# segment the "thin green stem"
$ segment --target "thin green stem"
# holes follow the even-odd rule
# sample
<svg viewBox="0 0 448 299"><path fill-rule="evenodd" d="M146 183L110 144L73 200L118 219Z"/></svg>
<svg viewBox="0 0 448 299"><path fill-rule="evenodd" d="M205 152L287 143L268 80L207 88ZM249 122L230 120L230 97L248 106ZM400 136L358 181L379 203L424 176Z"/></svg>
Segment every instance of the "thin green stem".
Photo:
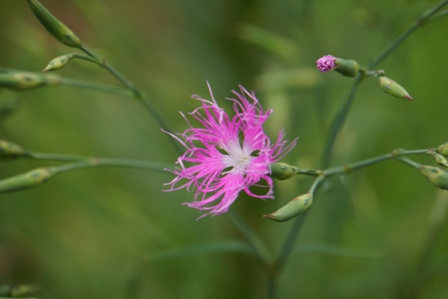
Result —
<svg viewBox="0 0 448 299"><path fill-rule="evenodd" d="M287 237L278 255L276 262L277 269L281 269L291 252L293 248L298 234L303 224L308 213L306 212L299 216L295 221L292 228ZM325 174L320 174L315 180L310 188L309 193L314 194L319 186L326 178Z"/></svg>
<svg viewBox="0 0 448 299"><path fill-rule="evenodd" d="M131 91L133 97L141 102L147 110L154 118L159 125L166 131L173 132L170 125L165 120L158 110L142 91L139 89L108 62L104 58L90 50L90 49L81 44L80 49L88 55L92 57L96 60L98 64L104 68L130 91ZM184 149L176 140L167 135L170 142L179 155L183 154Z"/></svg>
<svg viewBox="0 0 448 299"><path fill-rule="evenodd" d="M396 157L397 160L402 162L418 170L421 168L421 164L418 163L414 161L404 157Z"/></svg>
<svg viewBox="0 0 448 299"><path fill-rule="evenodd" d="M88 89L105 92L116 94L123 96L133 97L129 90L117 87L114 87L106 85L88 82L89 81L83 81L74 79L64 78L60 78L60 83L64 85Z"/></svg>
<svg viewBox="0 0 448 299"><path fill-rule="evenodd" d="M426 24L426 21L447 4L448 4L448 0L444 0L432 8L427 11L412 25L401 35L387 48L381 53L368 65L367 69L372 69L380 63L392 52L406 39L417 29L422 26Z"/></svg>
<svg viewBox="0 0 448 299"><path fill-rule="evenodd" d="M144 98L140 99L142 103L149 112L150 112L162 129L169 132L174 132L171 128L171 126L169 125L158 111L151 101L144 96ZM175 139L170 136L167 135L169 139L170 142L179 155L182 155L185 149Z"/></svg>
<svg viewBox="0 0 448 299"><path fill-rule="evenodd" d="M447 16L448 14L448 10L445 10L445 11L435 14L427 20L427 23L439 20L442 18Z"/></svg>
<svg viewBox="0 0 448 299"><path fill-rule="evenodd" d="M407 150L403 150L403 152L401 152L397 155L406 155L423 154L428 154L436 150L436 148L430 148L428 149ZM399 151L401 150L397 150L395 151Z"/></svg>
<svg viewBox="0 0 448 299"><path fill-rule="evenodd" d="M328 176L332 176L342 174L346 174L351 172L352 171L372 165L382 161L394 158L395 155L392 152L391 154L387 154L375 157L352 163L349 163L344 165L331 168L323 171L324 175Z"/></svg>
<svg viewBox="0 0 448 299"><path fill-rule="evenodd" d="M94 63L100 66L102 66L100 62L96 59L95 58L88 55L81 54L76 52L72 53L70 53L66 55L67 57L68 55L69 59L78 58L76 59L86 60L86 61Z"/></svg>
<svg viewBox="0 0 448 299"><path fill-rule="evenodd" d="M348 115L348 113L352 105L354 98L359 86L364 76L360 73L356 78L352 86L349 96L345 102L341 107L332 125L323 156L323 169L329 166L331 162L334 145L341 129ZM412 25L387 48L381 53L368 65L367 69L372 69L385 59L388 56L405 40L418 28L424 25L429 18L431 17L444 6L448 3L448 0L444 0L426 12Z"/></svg>
<svg viewBox="0 0 448 299"><path fill-rule="evenodd" d="M278 255L276 262L277 269L280 271L290 254L293 248L298 235L308 214L308 212L304 212L303 214L298 217L297 218L293 224L288 235L285 240L281 249Z"/></svg>
<svg viewBox="0 0 448 299"><path fill-rule="evenodd" d="M255 255L263 267L267 267L271 261L271 255L269 251L262 241L238 215L232 208L229 211L231 219L247 239Z"/></svg>
<svg viewBox="0 0 448 299"><path fill-rule="evenodd" d="M128 89L133 92L135 98L140 99L143 97L143 93L130 81L117 70L101 56L95 53L85 46L81 44L80 49L88 55L94 58L98 61L98 64L106 69L110 73Z"/></svg>
<svg viewBox="0 0 448 299"><path fill-rule="evenodd" d="M310 169L298 168L300 167L293 166L294 175L301 174L311 176L318 176L322 173L318 170Z"/></svg>
<svg viewBox="0 0 448 299"><path fill-rule="evenodd" d="M327 177L336 175L345 174L351 173L352 171L367 167L374 164L387 160L394 159L401 161L412 166L419 166L421 165L411 160L404 157L404 156L409 155L423 154L427 154L433 150L435 150L432 148L428 149L410 150L401 149L393 150L391 153L378 156L355 162L327 169L322 171L322 174Z"/></svg>
<svg viewBox="0 0 448 299"><path fill-rule="evenodd" d="M321 171L315 171L316 173L320 173L310 188L309 193L314 194L322 182L329 177L337 175L346 174L359 169L363 168L388 160L395 159L413 167L418 169L421 165L405 157L407 155L426 154L434 148L429 149L409 150L399 149L395 150L390 153L343 165L331 168ZM292 251L298 234L300 231L306 218L307 212L296 219L278 255L275 265L277 270L281 270L285 262ZM276 280L276 275L271 275L270 279ZM276 281L269 281L270 284L275 285Z"/></svg>
<svg viewBox="0 0 448 299"><path fill-rule="evenodd" d="M332 158L334 145L340 131L344 124L355 97L357 91L364 77L363 74L359 74L356 78L351 88L349 95L347 99L340 108L337 115L332 124L326 144L324 152L323 157L322 167L325 168L329 166Z"/></svg>
<svg viewBox="0 0 448 299"><path fill-rule="evenodd" d="M170 168L173 166L156 162L140 160L121 159L109 158L95 157L91 157L68 155L52 154L32 152L27 152L27 157L34 159L45 160L57 161L62 162L74 162L60 166L56 166L56 170L60 172L72 170L80 168L85 168L102 166L121 167L164 172L164 169Z"/></svg>
<svg viewBox="0 0 448 299"><path fill-rule="evenodd" d="M267 281L268 279L267 287L268 299L273 299L277 298L277 283L276 274L271 272L268 272L268 274Z"/></svg>
<svg viewBox="0 0 448 299"><path fill-rule="evenodd" d="M317 177L310 188L309 193L313 195L313 197L318 187L326 178L326 177L323 173L318 177Z"/></svg>

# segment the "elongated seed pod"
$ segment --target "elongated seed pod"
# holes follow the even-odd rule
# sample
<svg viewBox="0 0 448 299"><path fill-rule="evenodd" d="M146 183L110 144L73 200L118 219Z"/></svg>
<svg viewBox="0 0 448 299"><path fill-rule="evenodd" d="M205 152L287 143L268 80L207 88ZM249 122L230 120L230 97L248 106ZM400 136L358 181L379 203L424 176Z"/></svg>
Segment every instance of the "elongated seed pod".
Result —
<svg viewBox="0 0 448 299"><path fill-rule="evenodd" d="M26 151L23 148L16 144L12 142L4 140L0 140L0 159L11 159L26 155Z"/></svg>
<svg viewBox="0 0 448 299"><path fill-rule="evenodd" d="M6 193L10 192L23 190L38 186L42 184L48 180L54 173L50 169L46 168L38 168L28 172L11 177L0 181L0 193Z"/></svg>
<svg viewBox="0 0 448 299"><path fill-rule="evenodd" d="M420 169L421 173L433 184L438 187L445 190L448 190L448 172L437 167L426 165L424 165L420 167Z"/></svg>
<svg viewBox="0 0 448 299"><path fill-rule="evenodd" d="M282 207L278 210L272 213L267 215L263 215L263 217L271 219L278 222L282 222L287 221L299 215L309 209L313 202L313 195L310 193L306 193L295 198Z"/></svg>
<svg viewBox="0 0 448 299"><path fill-rule="evenodd" d="M54 36L57 40L66 45L70 47L81 47L81 42L79 38L76 34L60 21L37 0L26 0L33 13L50 34Z"/></svg>

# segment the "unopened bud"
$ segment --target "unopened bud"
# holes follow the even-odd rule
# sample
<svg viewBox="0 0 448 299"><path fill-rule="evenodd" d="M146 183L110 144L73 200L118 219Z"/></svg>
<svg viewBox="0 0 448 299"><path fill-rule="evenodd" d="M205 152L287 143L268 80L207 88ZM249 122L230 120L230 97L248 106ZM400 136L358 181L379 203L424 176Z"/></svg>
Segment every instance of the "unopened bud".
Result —
<svg viewBox="0 0 448 299"><path fill-rule="evenodd" d="M323 57L319 58L316 62L316 66L322 73L330 71L335 69L336 65L335 63L336 59L337 58L331 55L324 55Z"/></svg>
<svg viewBox="0 0 448 299"><path fill-rule="evenodd" d="M340 73L344 76L353 77L357 75L360 69L359 64L354 60L338 58L331 55L325 55L316 61L317 68L322 72L327 72L333 70Z"/></svg>
<svg viewBox="0 0 448 299"><path fill-rule="evenodd" d="M11 159L26 155L27 154L25 150L18 145L9 141L4 140L0 140L0 159Z"/></svg>
<svg viewBox="0 0 448 299"><path fill-rule="evenodd" d="M285 163L279 162L275 163L270 164L271 170L270 176L279 180L283 180L288 179L294 176L295 174L294 167Z"/></svg>
<svg viewBox="0 0 448 299"><path fill-rule="evenodd" d="M52 71L57 70L65 66L71 59L76 58L86 60L94 63L98 65L103 66L103 62L99 59L91 57L91 56L79 53L71 53L60 56L59 56L50 61L43 71Z"/></svg>
<svg viewBox="0 0 448 299"><path fill-rule="evenodd" d="M54 75L44 74L38 74L27 72L10 72L6 73L0 73L0 87L5 87L11 89L20 91L32 89L37 88L43 86L54 86L60 84L60 77Z"/></svg>
<svg viewBox="0 0 448 299"><path fill-rule="evenodd" d="M433 156L436 163L441 166L448 167L448 162L446 158L442 155L437 153L433 153Z"/></svg>
<svg viewBox="0 0 448 299"><path fill-rule="evenodd" d="M0 193L5 193L14 191L18 191L38 186L42 184L48 180L54 173L54 172L47 168L38 168L28 172L8 178L0 181Z"/></svg>
<svg viewBox="0 0 448 299"><path fill-rule="evenodd" d="M70 47L81 47L81 42L77 35L60 21L43 6L39 1L35 0L26 0L33 13L37 17L40 22L47 30L51 34L59 41L64 44Z"/></svg>
<svg viewBox="0 0 448 299"><path fill-rule="evenodd" d="M313 202L313 196L310 192L297 197L292 200L275 212L271 214L263 215L263 217L271 219L278 222L282 222L287 221L295 217L309 209Z"/></svg>
<svg viewBox="0 0 448 299"><path fill-rule="evenodd" d="M379 76L378 78L378 82L380 86L385 92L398 98L404 99L408 100L413 101L413 99L407 91L400 85L393 80L387 77L383 76Z"/></svg>
<svg viewBox="0 0 448 299"><path fill-rule="evenodd" d="M48 64L44 69L43 71L52 71L60 69L66 65L70 59L70 54L66 55L59 56L51 60Z"/></svg>
<svg viewBox="0 0 448 299"><path fill-rule="evenodd" d="M433 184L442 189L447 190L448 190L448 172L437 167L429 166L430 165L425 165L420 167L420 170L423 175Z"/></svg>
<svg viewBox="0 0 448 299"><path fill-rule="evenodd" d="M358 63L354 60L337 58L335 62L336 66L335 71L338 72L344 76L351 77L355 77L358 73L360 69L360 67Z"/></svg>
<svg viewBox="0 0 448 299"><path fill-rule="evenodd" d="M446 142L444 143L437 148L437 150L440 154L444 156L448 156L448 142Z"/></svg>

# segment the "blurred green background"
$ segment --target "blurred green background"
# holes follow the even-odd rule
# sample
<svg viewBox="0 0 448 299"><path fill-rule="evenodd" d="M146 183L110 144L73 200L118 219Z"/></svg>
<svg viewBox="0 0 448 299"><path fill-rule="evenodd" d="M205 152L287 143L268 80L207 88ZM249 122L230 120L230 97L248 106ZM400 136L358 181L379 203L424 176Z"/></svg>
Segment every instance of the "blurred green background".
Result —
<svg viewBox="0 0 448 299"><path fill-rule="evenodd" d="M436 1L375 1L227 0L189 1L47 0L41 2L78 34L86 45L100 53L145 92L177 132L188 127L178 113L191 111L199 104L190 98L193 93L208 97L207 79L221 105L231 108L224 100L239 83L255 91L264 106L275 110L265 129L273 138L280 128L285 128L288 140L301 136L298 145L284 160L306 168L319 168L329 127L338 108L348 95L351 80L334 73L320 74L315 68L315 60L325 54L354 59L366 65ZM212 253L160 258L164 252L196 244L225 240L245 240L227 214L195 221L199 213L180 204L193 199L193 194L183 191L164 193L161 186L173 178L170 174L111 168L99 168L74 171L57 176L41 187L27 191L0 195L0 284L37 283L43 288L34 296L44 298L266 298L266 276L254 257L238 253ZM296 249L279 281L280 298L448 298L448 223L445 217L448 193L432 186L417 171L397 162L389 161L332 181L319 192L296 244ZM16 108L0 121L0 138L12 141L34 151L138 159L174 164L177 155L155 121L138 101L113 95L65 87L55 87L19 93L0 90L0 105L7 105L17 98ZM401 147L412 149L435 147L448 139L446 86L448 17L419 29L379 66L392 78L404 86L416 101L412 103L394 98L382 92L373 79L364 81L335 148L334 165L379 155ZM0 9L0 66L40 72L53 57L73 51L54 40L35 19L25 1L3 0ZM294 197L307 191L312 181L305 177L297 177L287 181L276 182L276 200L266 202L241 195L233 207L261 237L273 252L279 249L293 222L275 223L260 216L275 210ZM63 76L114 85L116 81L100 68L82 61L74 61L57 73ZM38 167L56 164L43 161L18 160L0 163L0 179ZM415 157L421 163L433 164L432 157Z"/></svg>

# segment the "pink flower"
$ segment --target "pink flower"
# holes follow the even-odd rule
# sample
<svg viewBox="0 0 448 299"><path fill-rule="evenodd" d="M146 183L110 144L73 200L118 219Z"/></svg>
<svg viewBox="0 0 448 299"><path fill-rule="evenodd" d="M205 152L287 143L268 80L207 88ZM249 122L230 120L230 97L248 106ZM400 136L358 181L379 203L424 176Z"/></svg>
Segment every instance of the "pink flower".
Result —
<svg viewBox="0 0 448 299"><path fill-rule="evenodd" d="M336 68L336 64L335 63L336 59L337 58L331 55L326 55L320 58L316 61L317 67L321 72L327 72Z"/></svg>
<svg viewBox="0 0 448 299"><path fill-rule="evenodd" d="M209 86L211 100L206 100L194 94L193 99L201 101L201 106L189 114L199 123L199 127L194 127L181 112L181 114L190 126L184 133L176 135L166 132L176 139L186 148L186 152L176 161L178 167L170 171L177 176L170 182L165 184L170 186L169 192L184 188L188 191L195 188L195 200L183 204L202 211L208 211L201 218L210 214L215 216L226 212L242 190L252 197L264 199L273 197L273 182L270 176L270 164L278 161L296 145L297 139L289 143L283 140L284 136L283 129L278 134L276 143L272 143L263 130L263 125L273 111L269 110L264 112L254 93L247 90L240 86L240 93L232 91L237 99L227 99L233 102L234 117L229 116L216 102ZM265 195L254 194L248 187L253 186L260 186L260 181L264 181L268 189Z"/></svg>

